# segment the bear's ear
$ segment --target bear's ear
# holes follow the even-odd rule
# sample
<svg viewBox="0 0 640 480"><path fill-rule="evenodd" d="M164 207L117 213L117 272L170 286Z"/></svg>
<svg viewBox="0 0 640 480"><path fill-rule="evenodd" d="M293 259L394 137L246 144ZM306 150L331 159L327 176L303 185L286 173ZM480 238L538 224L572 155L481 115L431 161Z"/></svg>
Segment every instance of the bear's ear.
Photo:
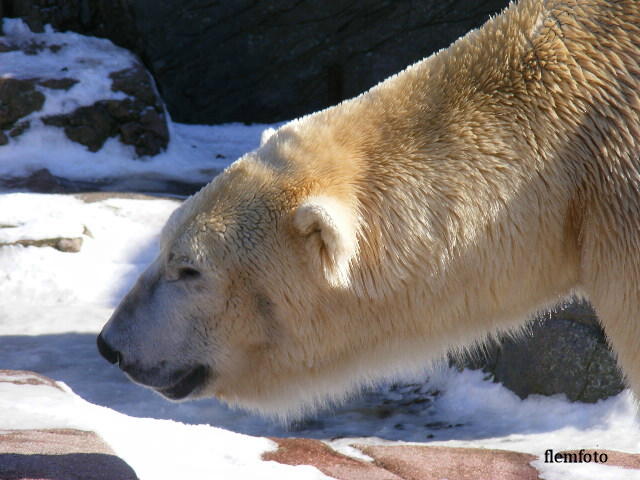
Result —
<svg viewBox="0 0 640 480"><path fill-rule="evenodd" d="M357 217L348 205L335 198L324 196L316 196L308 199L299 206L294 213L294 225L298 232L305 237L306 245L310 260L314 267L319 269L330 284L335 287L347 288L350 284L350 265L357 255L358 251L357 232Z"/></svg>

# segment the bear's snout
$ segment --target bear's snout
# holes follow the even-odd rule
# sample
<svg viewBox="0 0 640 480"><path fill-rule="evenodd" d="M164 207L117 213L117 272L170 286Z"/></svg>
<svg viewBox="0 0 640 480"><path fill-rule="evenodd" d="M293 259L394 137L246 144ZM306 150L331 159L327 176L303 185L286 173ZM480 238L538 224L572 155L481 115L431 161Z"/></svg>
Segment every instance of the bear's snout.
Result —
<svg viewBox="0 0 640 480"><path fill-rule="evenodd" d="M119 364L121 360L121 353L113 348L103 339L102 334L99 334L97 338L97 347L99 352L109 363L114 364Z"/></svg>
<svg viewBox="0 0 640 480"><path fill-rule="evenodd" d="M153 365L142 365L130 356L128 360L124 358L122 353L111 345L105 338L102 331L97 337L96 342L99 353L110 363L118 366L132 381L152 389L166 398L173 400L181 400L191 396L199 391L214 376L207 366L200 364L170 368L164 359Z"/></svg>

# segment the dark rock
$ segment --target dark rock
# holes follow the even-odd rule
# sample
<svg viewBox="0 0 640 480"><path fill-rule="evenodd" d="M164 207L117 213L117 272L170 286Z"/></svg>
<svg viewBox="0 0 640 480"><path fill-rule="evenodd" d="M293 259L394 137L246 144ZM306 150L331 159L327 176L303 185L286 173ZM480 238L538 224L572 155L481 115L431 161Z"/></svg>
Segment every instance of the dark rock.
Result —
<svg viewBox="0 0 640 480"><path fill-rule="evenodd" d="M63 128L66 136L71 140L86 146L92 153L100 150L108 138L119 136L121 141L134 147L138 156L153 156L165 150L169 141L169 132L163 104L157 94L153 80L141 63L135 62L132 66L109 74L112 91L126 94L127 98L120 100L105 99L96 101L93 105L84 105L69 113L50 115L41 119L45 125ZM6 78L0 79L0 131L4 131L0 137L0 145L6 145L10 140L6 135L10 129L9 137L20 136L31 124L26 123L16 126L17 120L42 108L46 98L41 89L45 92L49 89L69 91L79 80L72 78L55 78L56 71L53 78L34 78L24 79ZM16 49L35 56L32 62L38 62L38 54L46 49L57 52L65 45L52 45L40 40L27 40L11 37L7 37L9 43L4 43L0 53ZM69 104L76 100L73 91L68 95Z"/></svg>
<svg viewBox="0 0 640 480"><path fill-rule="evenodd" d="M89 106L80 107L71 113L47 116L42 119L45 124L63 128L67 137L73 141L84 145L92 152L100 150L108 138L118 136L122 143L134 146L138 156L153 156L166 149L169 139L167 120L151 79L142 66L138 64L131 68L115 72L110 75L113 91L121 91L132 97L121 100L101 100Z"/></svg>
<svg viewBox="0 0 640 480"><path fill-rule="evenodd" d="M41 52L47 49L47 45L43 42L33 41L25 45L21 46L21 50L28 55L36 55Z"/></svg>
<svg viewBox="0 0 640 480"><path fill-rule="evenodd" d="M109 75L112 81L112 85L111 89L114 91L121 91L141 101L146 105L150 106L154 106L161 110L161 106L155 93L151 77L142 65L138 64L133 67L115 72Z"/></svg>
<svg viewBox="0 0 640 480"><path fill-rule="evenodd" d="M419 2L398 2L379 0L317 2L291 0L215 2L204 0L158 2L150 0L97 0L93 1L63 0L5 0L5 15L23 17L32 28L41 29L44 24L52 24L55 28L106 37L138 54L152 73L174 119L181 122L212 123L235 121L270 122L291 118L321 109L362 92L390 75L444 47L506 6L509 0L486 0L478 3L461 0L426 0Z"/></svg>
<svg viewBox="0 0 640 480"><path fill-rule="evenodd" d="M155 177L149 178L143 174L136 176L130 175L126 177L102 179L98 181L72 180L53 175L46 169L40 169L25 177L10 177L0 178L0 189L23 190L39 193L65 193L94 192L98 190L103 190L107 196L119 194L114 192L136 192L155 193L159 196L180 197L185 197L195 193L202 188L203 183L192 183Z"/></svg>
<svg viewBox="0 0 640 480"><path fill-rule="evenodd" d="M81 107L70 113L43 117L43 122L47 125L62 127L67 137L71 140L86 146L90 151L97 152L108 138L118 136L124 144L133 145L139 156L153 156L166 149L169 139L165 116L141 102L124 98L124 100L113 100L99 101L90 106Z"/></svg>
<svg viewBox="0 0 640 480"><path fill-rule="evenodd" d="M0 78L0 128L5 129L10 127L19 119L41 109L45 101L45 96L40 92L36 90L35 81L31 79Z"/></svg>
<svg viewBox="0 0 640 480"><path fill-rule="evenodd" d="M86 146L90 151L95 152L99 150L108 138L116 135L117 131L117 126L115 121L108 112L104 102L97 102L90 106L81 107L68 114L52 115L42 119L46 125L63 127L66 135L71 140Z"/></svg>
<svg viewBox="0 0 640 480"><path fill-rule="evenodd" d="M9 135L10 136L15 138L21 135L28 129L30 125L30 121L25 121L17 124L14 128L10 130Z"/></svg>
<svg viewBox="0 0 640 480"><path fill-rule="evenodd" d="M3 53L12 51L16 51L20 49L20 47L16 45L8 44L4 42L0 42L0 53Z"/></svg>
<svg viewBox="0 0 640 480"><path fill-rule="evenodd" d="M141 55L153 73L172 116L178 121L205 123L237 121L271 122L288 119L322 109L358 94L414 62L447 45L470 29L480 25L492 14L508 3L504 0L469 2L460 0L413 2L397 2L382 0L316 2L281 0L273 2L224 2L213 4L205 0L197 0L180 9L169 1L154 5L148 0L132 1L137 30L143 39Z"/></svg>
<svg viewBox="0 0 640 480"><path fill-rule="evenodd" d="M564 393L571 401L593 402L619 393L625 386L613 355L607 345L605 335L599 324L595 313L588 304L576 302L565 306L534 321L528 332L515 338L506 337L495 343L490 343L480 350L452 359L452 363L460 368L480 369L492 375L494 380L503 384L522 398L532 394L550 395Z"/></svg>
<svg viewBox="0 0 640 480"><path fill-rule="evenodd" d="M23 189L34 192L41 193L65 193L69 191L64 183L64 179L52 175L48 169L40 169L23 178L16 178L0 179L0 182L6 187L10 189Z"/></svg>
<svg viewBox="0 0 640 480"><path fill-rule="evenodd" d="M40 81L39 84L47 88L53 89L64 90L69 90L73 86L78 83L78 80L71 78L58 78L54 79L48 79Z"/></svg>
<svg viewBox="0 0 640 480"><path fill-rule="evenodd" d="M137 43L137 34L130 7L130 0L3 0L4 15L10 17L22 17L34 32L44 32L44 25L50 24L60 31L72 31L107 38L118 38L122 46L129 47Z"/></svg>

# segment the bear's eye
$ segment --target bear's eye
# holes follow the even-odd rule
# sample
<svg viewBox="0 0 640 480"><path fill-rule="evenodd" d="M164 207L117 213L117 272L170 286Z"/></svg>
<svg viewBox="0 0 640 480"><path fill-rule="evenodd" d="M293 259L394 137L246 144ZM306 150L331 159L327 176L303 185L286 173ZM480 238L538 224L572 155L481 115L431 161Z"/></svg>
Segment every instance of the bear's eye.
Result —
<svg viewBox="0 0 640 480"><path fill-rule="evenodd" d="M181 267L178 271L178 276L179 280L191 280L200 277L201 273L197 270L191 267Z"/></svg>

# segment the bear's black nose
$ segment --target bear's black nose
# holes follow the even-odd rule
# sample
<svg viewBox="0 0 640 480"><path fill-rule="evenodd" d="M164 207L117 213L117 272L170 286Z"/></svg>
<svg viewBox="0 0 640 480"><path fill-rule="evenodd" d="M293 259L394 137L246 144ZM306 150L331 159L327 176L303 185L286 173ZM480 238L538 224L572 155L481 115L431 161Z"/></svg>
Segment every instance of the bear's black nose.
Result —
<svg viewBox="0 0 640 480"><path fill-rule="evenodd" d="M106 360L112 364L116 364L120 363L121 359L121 354L106 343L101 334L97 338L97 346L100 353Z"/></svg>

